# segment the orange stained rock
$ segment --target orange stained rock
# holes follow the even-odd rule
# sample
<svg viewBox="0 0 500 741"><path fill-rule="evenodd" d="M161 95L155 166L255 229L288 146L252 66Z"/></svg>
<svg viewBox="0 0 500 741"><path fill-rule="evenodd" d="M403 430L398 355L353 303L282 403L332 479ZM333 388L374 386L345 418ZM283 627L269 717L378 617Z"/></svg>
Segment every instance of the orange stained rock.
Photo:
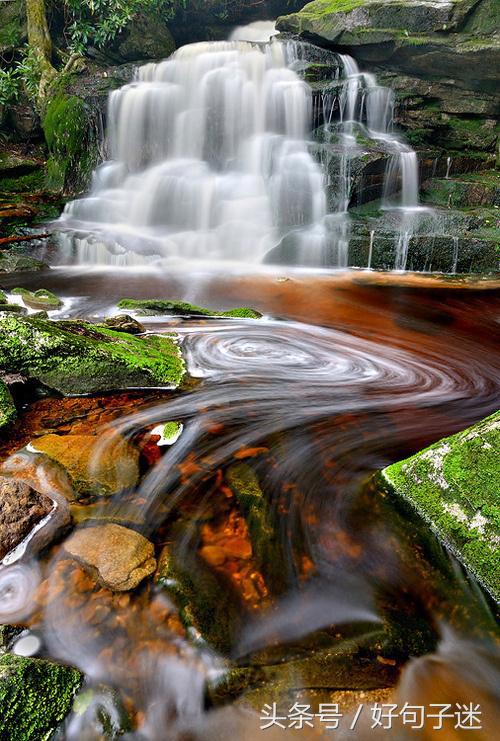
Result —
<svg viewBox="0 0 500 741"><path fill-rule="evenodd" d="M223 548L215 546L204 546L199 552L204 561L211 566L219 566L223 564L226 560L226 553Z"/></svg>

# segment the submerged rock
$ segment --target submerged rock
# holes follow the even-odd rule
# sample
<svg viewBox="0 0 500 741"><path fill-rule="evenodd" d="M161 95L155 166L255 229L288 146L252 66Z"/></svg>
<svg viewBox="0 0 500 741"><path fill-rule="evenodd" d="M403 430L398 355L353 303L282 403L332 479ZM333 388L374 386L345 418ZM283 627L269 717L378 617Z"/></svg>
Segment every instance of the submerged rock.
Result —
<svg viewBox="0 0 500 741"><path fill-rule="evenodd" d="M112 434L96 436L90 435L65 435L49 434L38 438L32 443L33 447L61 465L67 472L77 493L81 496L89 495L110 496L135 486L139 477L139 451L119 435Z"/></svg>
<svg viewBox="0 0 500 741"><path fill-rule="evenodd" d="M8 387L0 378L0 430L14 421L17 415L17 411L12 397Z"/></svg>
<svg viewBox="0 0 500 741"><path fill-rule="evenodd" d="M246 318L257 319L262 317L262 314L252 309L246 307L242 307L222 312L196 306L192 304L180 301L160 300L144 300L122 299L118 304L118 308L133 310L144 316L151 315L163 315L200 316L234 318Z"/></svg>
<svg viewBox="0 0 500 741"><path fill-rule="evenodd" d="M85 566L96 570L100 584L114 591L126 591L134 589L143 579L153 573L157 567L152 543L135 531L113 523L81 529L75 532L64 544L65 550Z"/></svg>
<svg viewBox="0 0 500 741"><path fill-rule="evenodd" d="M48 738L64 719L71 709L74 695L82 683L82 675L76 669L44 660L27 658L6 654L0 657L0 696L1 738L23 741L38 741L44 738Z"/></svg>
<svg viewBox="0 0 500 741"><path fill-rule="evenodd" d="M27 377L64 394L92 393L133 387L178 386L184 374L184 364L177 345L171 335L152 336L142 339L84 322L71 321L53 322L36 318L0 314L0 368L9 373L21 373Z"/></svg>
<svg viewBox="0 0 500 741"><path fill-rule="evenodd" d="M425 450L408 459L389 466L381 474L383 485L394 495L400 497L429 524L438 537L445 543L496 599L500 599L500 512L498 496L498 451L500 440L500 411L466 430L436 443Z"/></svg>

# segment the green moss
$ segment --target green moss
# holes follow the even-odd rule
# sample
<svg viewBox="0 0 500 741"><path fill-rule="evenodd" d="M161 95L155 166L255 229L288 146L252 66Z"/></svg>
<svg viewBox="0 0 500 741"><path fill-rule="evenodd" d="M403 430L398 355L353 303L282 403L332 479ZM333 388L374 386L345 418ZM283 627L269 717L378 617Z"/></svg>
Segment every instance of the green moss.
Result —
<svg viewBox="0 0 500 741"><path fill-rule="evenodd" d="M15 405L7 385L0 379L0 430L15 420L17 413Z"/></svg>
<svg viewBox="0 0 500 741"><path fill-rule="evenodd" d="M250 318L254 319L261 318L262 314L252 309L243 307L221 312L197 306L186 302L165 300L143 300L123 299L118 304L118 308L137 311L141 315L172 314L176 315L197 316L211 316L233 318Z"/></svg>
<svg viewBox="0 0 500 741"><path fill-rule="evenodd" d="M382 472L382 478L391 490L409 503L496 598L500 598L500 511L498 493L498 450L500 443L500 413L496 413L471 428L435 444L405 461L394 464Z"/></svg>
<svg viewBox="0 0 500 741"><path fill-rule="evenodd" d="M13 251L2 251L0 254L0 273L27 272L41 271L48 267L45 263L41 261L23 254L19 254Z"/></svg>
<svg viewBox="0 0 500 741"><path fill-rule="evenodd" d="M150 336L144 339L81 322L52 322L38 318L0 315L0 367L9 372L20 372L37 381L64 394L92 393L131 387L178 386L184 374L184 364L178 347L172 335Z"/></svg>
<svg viewBox="0 0 500 741"><path fill-rule="evenodd" d="M2 177L0 180L0 192L8 194L13 193L33 193L43 190L45 180L45 176L41 168L32 172L10 177Z"/></svg>
<svg viewBox="0 0 500 741"><path fill-rule="evenodd" d="M63 303L54 293L46 289L39 289L34 292L19 287L13 289L12 293L16 295L21 295L24 303L27 306L34 309L44 310L54 310L61 307Z"/></svg>
<svg viewBox="0 0 500 741"><path fill-rule="evenodd" d="M82 675L75 669L43 660L25 658L6 654L0 657L0 707L1 725L0 738L11 741L38 741L49 737L70 711L74 695L82 683Z"/></svg>
<svg viewBox="0 0 500 741"><path fill-rule="evenodd" d="M59 94L52 99L48 105L42 123L46 141L49 149L50 157L47 163L47 185L53 190L72 189L78 189L84 187L95 164L97 155L92 137L91 111L83 100L75 96L68 96L64 94Z"/></svg>

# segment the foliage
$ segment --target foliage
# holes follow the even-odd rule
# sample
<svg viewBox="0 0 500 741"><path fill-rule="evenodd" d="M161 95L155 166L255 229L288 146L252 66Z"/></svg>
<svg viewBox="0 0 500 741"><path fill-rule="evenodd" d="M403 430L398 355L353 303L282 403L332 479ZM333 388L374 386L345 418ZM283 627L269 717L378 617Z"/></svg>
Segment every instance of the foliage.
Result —
<svg viewBox="0 0 500 741"><path fill-rule="evenodd" d="M112 42L115 38L136 15L142 12L157 11L167 20L171 18L179 8L184 7L186 0L65 0L65 6L67 14L67 24L68 46L70 51L84 54L88 47L104 48L108 44Z"/></svg>
<svg viewBox="0 0 500 741"><path fill-rule="evenodd" d="M22 82L25 91L29 99L33 101L37 100L42 73L42 70L39 55L33 47L26 45L23 52L22 58L17 68L17 73Z"/></svg>
<svg viewBox="0 0 500 741"><path fill-rule="evenodd" d="M19 95L20 88L19 83L19 76L16 68L6 69L0 68L0 105L8 105L16 101Z"/></svg>
<svg viewBox="0 0 500 741"><path fill-rule="evenodd" d="M13 103L18 99L20 94L24 91L29 99L36 103L42 74L39 56L35 50L28 45L24 46L20 62L16 66L5 69L0 68L0 105L9 105Z"/></svg>

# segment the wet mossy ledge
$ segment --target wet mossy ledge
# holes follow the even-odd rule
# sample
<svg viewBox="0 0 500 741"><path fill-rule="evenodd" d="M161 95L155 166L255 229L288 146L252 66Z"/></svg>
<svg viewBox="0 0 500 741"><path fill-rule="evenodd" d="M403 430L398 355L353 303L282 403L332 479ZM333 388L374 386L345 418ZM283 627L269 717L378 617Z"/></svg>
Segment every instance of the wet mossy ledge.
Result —
<svg viewBox="0 0 500 741"><path fill-rule="evenodd" d="M198 316L229 318L235 318L258 319L262 317L262 314L248 307L241 307L225 311L218 311L201 307L188 303L180 301L163 300L159 299L147 300L121 299L118 304L118 308L137 312L140 316L157 315L166 315L187 316L200 317Z"/></svg>
<svg viewBox="0 0 500 741"><path fill-rule="evenodd" d="M185 366L176 337L172 335L151 335L140 337L81 321L55 321L0 311L0 369L3 374L19 374L28 380L36 382L65 395L77 395L133 388L163 387L176 388L182 380L185 372Z"/></svg>
<svg viewBox="0 0 500 741"><path fill-rule="evenodd" d="M83 677L76 669L44 660L25 658L5 653L0 659L0 709L1 723L0 738L12 741L36 741L49 738L65 718L71 709L74 696L81 685Z"/></svg>
<svg viewBox="0 0 500 741"><path fill-rule="evenodd" d="M458 434L442 440L406 460L394 464L383 470L379 477L382 485L391 496L400 497L429 524L440 539L474 575L496 600L500 600L500 500L498 494L498 450L500 446L500 411Z"/></svg>

